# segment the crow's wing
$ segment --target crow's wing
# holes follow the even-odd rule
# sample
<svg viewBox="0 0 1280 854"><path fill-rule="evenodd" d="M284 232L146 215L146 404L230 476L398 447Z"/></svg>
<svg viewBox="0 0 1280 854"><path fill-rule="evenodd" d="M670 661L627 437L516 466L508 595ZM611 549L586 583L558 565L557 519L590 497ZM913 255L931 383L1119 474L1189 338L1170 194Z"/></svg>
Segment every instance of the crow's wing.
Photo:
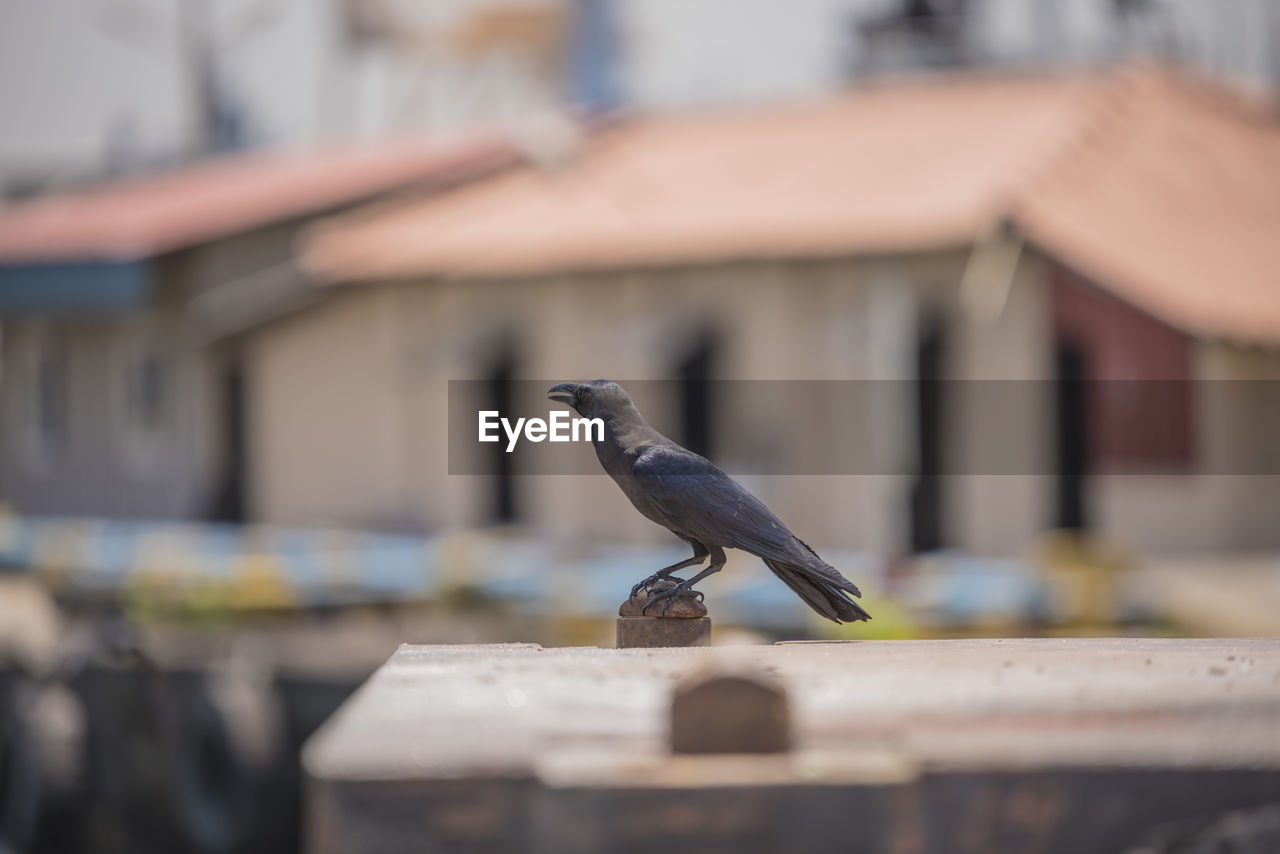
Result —
<svg viewBox="0 0 1280 854"><path fill-rule="evenodd" d="M783 523L759 500L708 460L683 448L666 446L650 446L641 453L632 468L636 481L655 510L668 519L672 529L690 534L707 544L738 548L766 558L795 560L797 540Z"/></svg>
<svg viewBox="0 0 1280 854"><path fill-rule="evenodd" d="M671 530L694 537L706 545L738 548L761 557L781 577L790 568L823 583L860 597L859 589L797 537L758 499L708 460L678 446L650 446L642 451L633 466L633 475L652 508L666 520ZM866 619L865 612L853 606L860 617L844 615L844 619Z"/></svg>

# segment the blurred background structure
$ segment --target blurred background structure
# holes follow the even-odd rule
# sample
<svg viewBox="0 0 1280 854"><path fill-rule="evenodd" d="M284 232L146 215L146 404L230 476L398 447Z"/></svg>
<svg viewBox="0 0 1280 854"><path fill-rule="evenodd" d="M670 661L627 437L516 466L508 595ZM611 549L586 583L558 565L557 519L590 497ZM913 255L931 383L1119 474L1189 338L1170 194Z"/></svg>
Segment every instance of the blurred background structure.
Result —
<svg viewBox="0 0 1280 854"><path fill-rule="evenodd" d="M471 380L509 406L521 380L665 380L672 392L644 403L654 426L730 468L867 593L874 620L855 636L1099 634L1276 635L1280 620L1280 116L1280 4L1271 0L828 0L677 3L670 0L13 0L0 8L0 636L0 851L278 851L298 848L298 746L398 642L524 641L606 644L620 592L679 552L599 475L449 474L449 380ZM819 625L755 561L735 557L708 588L722 639L848 636L856 630ZM786 411L752 381L876 381L903 390L865 419L833 402L807 419L813 445L844 436L882 462L820 471Z"/></svg>
<svg viewBox="0 0 1280 854"><path fill-rule="evenodd" d="M1210 7L1192 0L803 0L783 8L763 0L707 2L692 10L671 0L458 0L430 4L403 0L179 0L84 0L55 3L14 0L0 12L5 41L0 99L6 131L0 143L0 190L6 197L38 193L56 186L143 171L215 153L264 146L301 146L337 136L371 138L410 131L453 132L480 124L521 125L540 113L565 109L595 111L625 106L647 111L785 99L830 93L874 74L983 68L1005 71L1086 66L1149 54L1263 87L1277 79L1277 11L1269 0L1235 0Z"/></svg>

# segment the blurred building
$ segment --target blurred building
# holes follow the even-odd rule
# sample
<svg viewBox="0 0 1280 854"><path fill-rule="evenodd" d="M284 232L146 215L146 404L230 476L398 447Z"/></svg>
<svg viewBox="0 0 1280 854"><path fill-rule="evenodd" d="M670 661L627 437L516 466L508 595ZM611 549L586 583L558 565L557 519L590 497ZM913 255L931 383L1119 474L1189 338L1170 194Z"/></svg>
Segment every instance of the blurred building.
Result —
<svg viewBox="0 0 1280 854"><path fill-rule="evenodd" d="M43 192L61 185L151 169L220 151L417 131L449 133L483 124L517 130L549 113L631 107L648 110L814 96L840 90L851 78L938 68L1079 66L1150 54L1269 86L1280 73L1280 7L1269 0L1071 0L749 0L458 0L420 4L411 0L98 0L82 3L13 0L0 7L0 198Z"/></svg>
<svg viewBox="0 0 1280 854"><path fill-rule="evenodd" d="M295 149L332 139L382 138L429 131L441 136L467 135L479 127L519 127L565 105L573 36L565 4L546 0L463 0L432 4L387 0L104 0L68 4L18 0L0 8L0 200L164 168L213 154L260 147ZM578 75L592 74L590 61Z"/></svg>
<svg viewBox="0 0 1280 854"><path fill-rule="evenodd" d="M1275 547L1280 477L1238 475L1275 471L1272 399L1222 393L1233 378L1280 378L1280 304L1274 294L1280 131L1271 105L1180 71L1141 66L1109 73L917 79L802 105L638 121L603 130L557 169L516 169L448 194L327 222L311 234L302 263L336 290L333 298L254 337L246 350L255 415L253 513L269 522L402 525L454 529L513 519L565 537L649 538L663 535L632 511L603 477L447 477L446 379L885 379L918 390L879 410L896 466L858 476L760 477L751 484L809 540L886 552L952 546L985 553L1017 552L1043 529L1089 525L1146 551ZM712 456L729 466L768 456L778 474L815 471L775 409L749 398L721 401L709 441ZM1151 397L1081 400L1079 380L1132 381L1165 391ZM851 431L853 412L814 417L807 439L831 448L831 431ZM655 426L687 440L689 419L659 402L648 413ZM1022 392L993 398L976 382L1014 379Z"/></svg>
<svg viewBox="0 0 1280 854"><path fill-rule="evenodd" d="M332 147L288 155L264 154L222 158L185 170L116 184L96 191L43 197L0 211L0 361L4 371L0 389L0 496L23 513L243 520L253 414L247 409L242 340L246 332L317 299L313 289L294 265L294 236L307 222L393 190L444 186L507 161L510 153L503 143L478 140L450 147L400 141L361 147Z"/></svg>

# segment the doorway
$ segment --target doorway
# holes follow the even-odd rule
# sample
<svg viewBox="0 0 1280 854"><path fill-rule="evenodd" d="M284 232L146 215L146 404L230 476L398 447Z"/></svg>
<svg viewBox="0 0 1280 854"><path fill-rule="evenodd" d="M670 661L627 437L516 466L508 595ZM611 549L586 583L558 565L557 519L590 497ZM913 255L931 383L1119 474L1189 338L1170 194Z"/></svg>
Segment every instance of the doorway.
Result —
<svg viewBox="0 0 1280 854"><path fill-rule="evenodd" d="M486 446L491 457L486 468L492 475L493 490L491 494L489 516L492 523L502 524L514 522L517 518L517 503L515 491L515 475L512 454L506 453L504 443L498 442ZM515 412L513 379L517 369L515 348L509 340L503 340L492 360L483 385L484 409L497 411L505 415Z"/></svg>
<svg viewBox="0 0 1280 854"><path fill-rule="evenodd" d="M681 444L693 452L709 459L714 456L714 437L715 395L712 380L716 366L718 343L713 333L704 329L696 338L692 347L676 367L676 374L679 384Z"/></svg>
<svg viewBox="0 0 1280 854"><path fill-rule="evenodd" d="M1087 527L1084 493L1088 449L1087 444L1087 406L1088 402L1085 355L1081 347L1066 341L1059 341L1056 348L1056 376L1055 387L1056 409L1056 528L1081 531Z"/></svg>
<svg viewBox="0 0 1280 854"><path fill-rule="evenodd" d="M247 522L248 511L247 394L245 373L241 360L233 357L227 361L220 380L218 392L220 396L222 474L209 515L210 520L231 523Z"/></svg>
<svg viewBox="0 0 1280 854"><path fill-rule="evenodd" d="M910 543L912 551L918 553L940 549L944 543L944 528L942 491L944 400L944 390L942 381L945 340L941 322L934 317L922 322L917 341L915 372L918 475L911 491L910 506Z"/></svg>

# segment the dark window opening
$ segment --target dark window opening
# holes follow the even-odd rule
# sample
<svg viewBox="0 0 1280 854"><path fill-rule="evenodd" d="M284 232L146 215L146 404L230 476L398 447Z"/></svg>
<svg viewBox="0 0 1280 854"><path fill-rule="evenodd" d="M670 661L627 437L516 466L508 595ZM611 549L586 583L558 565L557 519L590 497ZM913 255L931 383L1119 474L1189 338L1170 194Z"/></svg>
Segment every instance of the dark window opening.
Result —
<svg viewBox="0 0 1280 854"><path fill-rule="evenodd" d="M966 37L968 0L902 0L892 7L872 14L858 13L852 18L852 33L854 43L850 47L846 64L853 75L878 72L935 67L952 67L971 63L972 59Z"/></svg>
<svg viewBox="0 0 1280 854"><path fill-rule="evenodd" d="M235 362L226 368L222 383L222 478L209 515L215 521L239 523L247 521L248 469L247 420L247 400L246 383L243 368Z"/></svg>
<svg viewBox="0 0 1280 854"><path fill-rule="evenodd" d="M1088 435L1086 362L1082 349L1072 344L1060 341L1056 350L1057 490L1057 508L1056 527L1069 530L1084 530L1087 525L1084 495L1085 476L1088 463Z"/></svg>
<svg viewBox="0 0 1280 854"><path fill-rule="evenodd" d="M512 455L505 452L505 443L497 442L486 446L492 456L492 467L494 488L490 513L492 521L499 523L509 523L515 521L518 516ZM486 378L484 390L485 399L483 409L499 411L504 417L514 413L514 390L512 381L516 370L516 359L513 346L508 342L504 342L492 364Z"/></svg>
<svg viewBox="0 0 1280 854"><path fill-rule="evenodd" d="M693 452L708 458L713 458L714 448L714 388L711 382L715 367L717 344L714 336L708 332L704 332L676 369L679 386L681 444Z"/></svg>
<svg viewBox="0 0 1280 854"><path fill-rule="evenodd" d="M916 398L918 475L911 491L910 524L910 545L914 552L926 552L943 547L942 491L943 447L943 386L942 382L944 337L941 322L932 320L923 324L917 344L916 363Z"/></svg>

